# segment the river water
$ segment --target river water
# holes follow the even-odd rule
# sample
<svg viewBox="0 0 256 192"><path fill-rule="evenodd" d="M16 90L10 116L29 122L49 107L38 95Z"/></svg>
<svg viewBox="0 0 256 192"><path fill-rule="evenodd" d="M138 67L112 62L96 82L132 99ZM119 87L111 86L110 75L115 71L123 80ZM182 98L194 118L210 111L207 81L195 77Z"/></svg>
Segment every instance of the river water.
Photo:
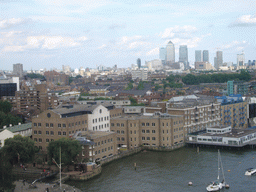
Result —
<svg viewBox="0 0 256 192"><path fill-rule="evenodd" d="M132 191L144 192L159 191L180 192L184 191L189 192L200 192L206 191L206 186L212 181L216 180L217 176L218 162L218 153L216 148L200 148L199 154L196 148L185 147L171 152L152 152L150 151L144 152L115 161L103 167L102 174L91 180L82 182L70 182L66 184L75 186L83 191L93 191L97 192L114 191L118 192L121 191L127 192ZM221 191L230 192L256 192L256 176L245 176L244 174L246 169L252 167L256 168L256 150L254 149L233 150L221 149L221 156L226 182L230 185L230 189L224 189ZM137 163L137 170L134 169L134 163ZM187 186L190 181L194 184L191 186Z"/></svg>

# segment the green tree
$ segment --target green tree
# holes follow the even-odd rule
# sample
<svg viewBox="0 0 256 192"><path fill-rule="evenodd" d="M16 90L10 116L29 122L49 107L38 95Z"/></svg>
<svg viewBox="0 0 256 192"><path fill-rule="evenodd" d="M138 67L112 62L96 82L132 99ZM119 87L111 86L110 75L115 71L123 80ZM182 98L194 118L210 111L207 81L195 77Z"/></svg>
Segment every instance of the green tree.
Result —
<svg viewBox="0 0 256 192"><path fill-rule="evenodd" d="M125 90L129 90L133 89L133 83L131 82L129 82L126 88L125 89Z"/></svg>
<svg viewBox="0 0 256 192"><path fill-rule="evenodd" d="M2 149L4 154L8 154L8 161L13 165L20 162L24 164L26 163L33 162L35 154L36 153L38 152L38 148L34 145L34 141L27 137L23 137L20 135L16 135L12 138L9 138L5 140L5 144L3 148Z"/></svg>
<svg viewBox="0 0 256 192"><path fill-rule="evenodd" d="M7 156L8 155L3 153L3 149L0 149L0 191L4 191L9 190L15 187L14 183L13 185L14 179L14 177L12 173L12 166L9 161Z"/></svg>
<svg viewBox="0 0 256 192"><path fill-rule="evenodd" d="M26 76L32 79L44 79L45 77L43 75L35 73L29 73L31 74L27 74Z"/></svg>
<svg viewBox="0 0 256 192"><path fill-rule="evenodd" d="M4 101L0 100L0 111L4 112L6 114L10 112L12 107L11 103L7 101Z"/></svg>
<svg viewBox="0 0 256 192"><path fill-rule="evenodd" d="M144 88L144 82L142 81L140 81L138 85L137 90L143 90Z"/></svg>
<svg viewBox="0 0 256 192"><path fill-rule="evenodd" d="M48 164L52 164L52 159L53 157L58 164L60 161L60 148L61 150L61 162L65 165L69 165L73 164L73 161L76 161L77 157L77 156L82 150L81 144L77 140L73 140L65 138L62 138L55 141L50 142L47 148L47 151L49 158Z"/></svg>

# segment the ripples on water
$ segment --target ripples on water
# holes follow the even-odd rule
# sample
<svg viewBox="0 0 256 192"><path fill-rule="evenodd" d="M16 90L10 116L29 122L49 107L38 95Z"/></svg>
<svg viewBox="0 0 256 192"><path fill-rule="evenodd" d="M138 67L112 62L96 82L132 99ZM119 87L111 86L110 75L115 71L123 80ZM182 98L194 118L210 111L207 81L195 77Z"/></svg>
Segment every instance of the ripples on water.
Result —
<svg viewBox="0 0 256 192"><path fill-rule="evenodd" d="M178 150L170 152L143 152L111 163L103 167L103 170L101 175L91 180L83 182L69 182L70 185L74 185L84 191L93 191L97 192L114 191L123 191L127 192L132 191L143 191L147 192L156 191L163 191L180 192L184 191L193 192L200 192L206 191L206 187L209 182L216 180L217 176L218 159L217 149L211 148L200 148L200 152L198 154L196 148L183 148ZM256 192L256 176L245 176L244 174L246 169L250 167L256 167L256 151L251 149L237 150L227 150L221 149L221 155L226 181L230 185L230 189L221 190L227 192ZM136 161L137 167L136 172L133 166ZM188 186L189 181L193 182L193 186Z"/></svg>

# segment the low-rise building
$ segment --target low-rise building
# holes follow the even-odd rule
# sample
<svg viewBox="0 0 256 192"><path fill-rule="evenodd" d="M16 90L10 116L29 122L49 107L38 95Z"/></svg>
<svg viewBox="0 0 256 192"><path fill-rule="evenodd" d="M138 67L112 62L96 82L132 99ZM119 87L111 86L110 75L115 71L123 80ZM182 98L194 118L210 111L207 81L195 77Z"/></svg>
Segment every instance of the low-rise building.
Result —
<svg viewBox="0 0 256 192"><path fill-rule="evenodd" d="M36 146L45 151L50 141L53 141L63 137L67 138L73 136L76 132L80 131L84 131L86 132L90 130L93 131L110 131L110 113L108 107L104 107L103 105L63 105L56 109L50 109L43 112L36 117L32 119L32 137L35 142Z"/></svg>
<svg viewBox="0 0 256 192"><path fill-rule="evenodd" d="M249 144L251 141L255 141L256 139L256 130L251 129L251 130L232 129L231 126L225 127L227 126L214 126L216 127L211 127L207 128L205 133L203 133L196 135L190 135L187 143L196 144L214 145L225 146L242 147Z"/></svg>
<svg viewBox="0 0 256 192"><path fill-rule="evenodd" d="M0 147L3 147L5 139L12 138L16 135L20 135L26 137L31 137L32 135L32 123L28 123L24 124L19 123L18 125L13 125L15 126L10 125L9 127L4 126L4 128L1 132L0 130Z"/></svg>
<svg viewBox="0 0 256 192"><path fill-rule="evenodd" d="M156 113L149 115L134 115L111 118L111 131L117 132L117 147L124 147L130 149L138 147L142 145L148 146L165 147L170 147L179 143L184 143L184 122L182 116L172 115L166 114Z"/></svg>

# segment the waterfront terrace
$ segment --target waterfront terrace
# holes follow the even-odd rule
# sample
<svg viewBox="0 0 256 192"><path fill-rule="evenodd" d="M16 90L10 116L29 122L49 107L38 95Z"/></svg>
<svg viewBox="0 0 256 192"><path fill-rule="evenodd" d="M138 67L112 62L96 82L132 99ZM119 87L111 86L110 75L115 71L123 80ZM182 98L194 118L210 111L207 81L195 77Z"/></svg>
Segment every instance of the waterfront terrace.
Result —
<svg viewBox="0 0 256 192"><path fill-rule="evenodd" d="M237 147L242 147L250 144L256 141L256 130L254 129L248 129L244 130L238 129L232 129L231 126L225 127L226 126L222 126L218 127L210 127L206 129L206 132L202 132L194 135L192 133L189 137L189 141L188 139L187 144L206 145L222 146Z"/></svg>

